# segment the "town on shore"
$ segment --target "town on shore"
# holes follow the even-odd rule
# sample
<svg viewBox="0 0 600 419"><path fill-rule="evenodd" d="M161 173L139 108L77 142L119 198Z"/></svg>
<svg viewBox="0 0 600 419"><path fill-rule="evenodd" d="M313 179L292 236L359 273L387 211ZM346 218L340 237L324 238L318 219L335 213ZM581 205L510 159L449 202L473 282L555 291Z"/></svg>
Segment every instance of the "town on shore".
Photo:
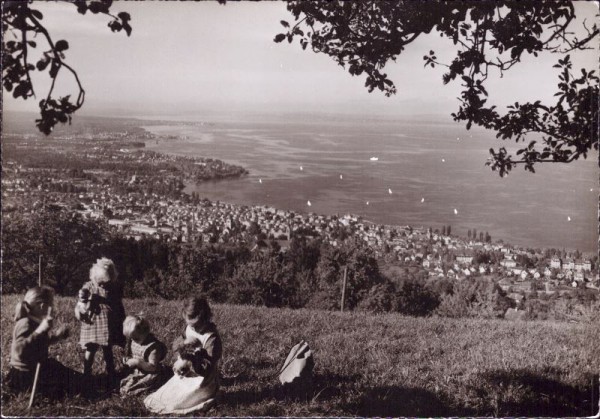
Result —
<svg viewBox="0 0 600 419"><path fill-rule="evenodd" d="M148 236L183 242L225 243L229 242L246 243L259 251L273 241L284 253L293 236L316 237L336 247L348 236L353 235L366 242L380 259L397 266L419 266L429 277L456 280L480 276L490 276L517 303L531 293L553 295L575 288L599 289L598 256L582 254L578 251L522 248L498 241L492 241L490 234L475 231L466 238L452 234L451 225L438 228L426 227L377 225L352 214L323 215L290 211L264 206L245 206L202 199L197 193L187 194L182 192L186 183L241 177L248 173L244 168L209 158L178 157L145 150L146 141L179 141L176 137L157 137L133 124L112 120L112 125L104 121L77 129L73 132L59 131L49 138L17 130L3 134L3 172L2 183L3 217L10 219L11 211L36 212L43 206L58 207L100 220L127 236L138 239Z"/></svg>

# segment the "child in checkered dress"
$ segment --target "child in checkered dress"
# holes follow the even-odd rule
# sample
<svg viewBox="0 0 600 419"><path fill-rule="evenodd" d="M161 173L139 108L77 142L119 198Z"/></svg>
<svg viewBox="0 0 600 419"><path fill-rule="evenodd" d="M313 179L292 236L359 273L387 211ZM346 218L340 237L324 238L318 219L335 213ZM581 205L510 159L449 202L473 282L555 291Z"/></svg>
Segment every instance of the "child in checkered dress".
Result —
<svg viewBox="0 0 600 419"><path fill-rule="evenodd" d="M92 267L90 271L90 281L85 283L79 293L80 300L75 309L75 315L81 323L80 344L85 350L84 365L84 375L90 378L95 355L98 349L102 347L108 377L110 381L115 378L114 359L112 349L113 345L123 346L125 342L122 327L125 316L125 312L122 300L122 292L121 287L117 280L117 271L112 260L105 258L100 258Z"/></svg>

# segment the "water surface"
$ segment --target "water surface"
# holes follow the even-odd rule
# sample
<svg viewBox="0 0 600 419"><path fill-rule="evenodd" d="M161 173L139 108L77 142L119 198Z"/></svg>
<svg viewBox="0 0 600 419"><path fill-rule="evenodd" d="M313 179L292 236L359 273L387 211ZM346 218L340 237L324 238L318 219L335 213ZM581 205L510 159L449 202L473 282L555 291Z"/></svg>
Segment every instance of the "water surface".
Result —
<svg viewBox="0 0 600 419"><path fill-rule="evenodd" d="M335 119L298 120L290 118L270 121L218 121L211 124L149 124L145 128L158 135L178 135L186 139L149 142L147 148L162 152L216 158L246 167L251 174L241 179L188 185L187 192L196 191L204 198L247 205L263 204L289 210L327 214L355 213L377 223L434 227L451 224L453 233L466 235L469 228L489 232L493 239L502 239L516 245L575 249L596 253L598 189L597 152L586 160L568 164L550 164L539 166L534 175L519 168L503 179L484 165L490 147L512 146L494 139L494 133L476 129L467 132L461 125L436 121L402 121Z"/></svg>

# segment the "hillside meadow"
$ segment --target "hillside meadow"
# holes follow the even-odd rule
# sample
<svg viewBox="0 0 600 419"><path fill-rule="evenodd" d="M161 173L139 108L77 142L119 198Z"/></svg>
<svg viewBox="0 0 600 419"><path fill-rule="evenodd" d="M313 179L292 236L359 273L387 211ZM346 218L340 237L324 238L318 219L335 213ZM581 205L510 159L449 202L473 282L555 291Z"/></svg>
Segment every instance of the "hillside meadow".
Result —
<svg viewBox="0 0 600 419"><path fill-rule="evenodd" d="M343 313L311 310L271 309L259 307L214 304L213 308L215 320L224 341L224 353L221 364L222 400L207 414L211 416L584 416L594 414L598 405L598 390L592 379L600 370L600 326L599 322L570 323L406 317L396 314L375 315L358 312ZM10 416L148 416L140 397L123 399L117 394L100 394L91 398L74 397L58 401L38 400L31 412L26 412L27 396L9 396L3 391L2 414ZM315 355L315 382L306 394L294 395L283 392L276 377L290 347L302 339L308 340ZM124 300L127 313L143 312L153 327L153 332L169 346L184 327L178 301L146 300ZM51 348L51 354L69 367L82 370L82 352L78 345L79 327L72 313L75 298L58 297L56 322L69 325L71 337ZM20 296L6 295L2 297L2 377L7 373L12 333L14 307ZM97 375L104 370L99 353L95 367ZM116 359L120 361L122 352L119 348Z"/></svg>

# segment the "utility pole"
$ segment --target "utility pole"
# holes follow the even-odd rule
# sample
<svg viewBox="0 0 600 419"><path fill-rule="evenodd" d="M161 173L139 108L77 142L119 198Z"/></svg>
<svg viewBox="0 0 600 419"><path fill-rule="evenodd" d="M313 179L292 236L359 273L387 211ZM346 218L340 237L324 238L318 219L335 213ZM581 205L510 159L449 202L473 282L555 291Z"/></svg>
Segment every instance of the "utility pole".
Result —
<svg viewBox="0 0 600 419"><path fill-rule="evenodd" d="M343 280L342 287L341 306L341 312L343 312L344 311L345 301L346 283L347 281L347 266L345 266L344 269Z"/></svg>
<svg viewBox="0 0 600 419"><path fill-rule="evenodd" d="M40 288L42 285L42 273L41 269L42 261L42 256L40 253L39 257L38 268L38 284Z"/></svg>

